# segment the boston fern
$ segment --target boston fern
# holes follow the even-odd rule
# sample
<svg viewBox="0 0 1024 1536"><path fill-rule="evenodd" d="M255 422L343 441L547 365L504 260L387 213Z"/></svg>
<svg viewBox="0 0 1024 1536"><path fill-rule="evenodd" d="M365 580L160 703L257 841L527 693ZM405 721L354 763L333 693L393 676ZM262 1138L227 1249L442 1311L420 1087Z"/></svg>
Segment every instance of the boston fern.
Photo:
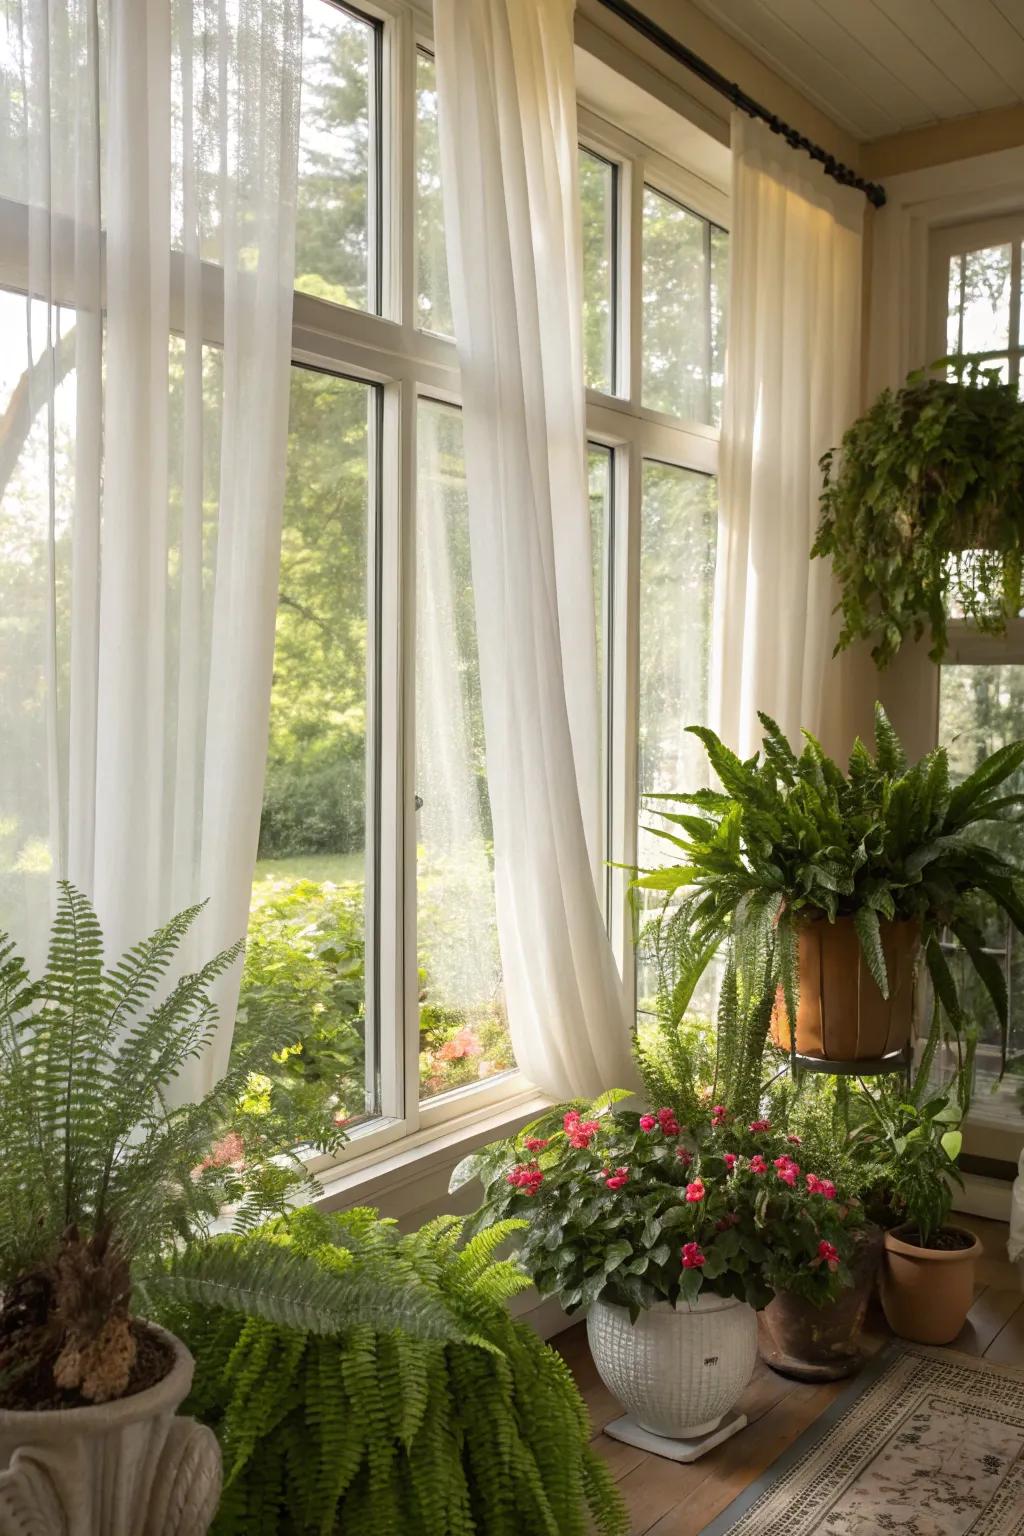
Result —
<svg viewBox="0 0 1024 1536"><path fill-rule="evenodd" d="M441 1337L458 1332L452 1318L427 1288L398 1284L386 1266L357 1265L342 1251L333 1267L318 1265L297 1249L206 1239L226 1201L234 1204L236 1229L243 1232L285 1203L307 1179L299 1163L279 1148L249 1145L225 1128L250 1073L261 1069L279 1044L270 1021L250 1018L245 1050L235 1055L221 1081L199 1102L175 1106L170 1098L179 1069L209 1046L218 1024L210 986L236 960L238 946L214 957L196 972L169 979L176 951L201 909L182 912L111 966L105 963L100 925L88 900L70 885L62 884L46 968L33 980L8 935L0 935L0 1404L59 1407L119 1397L129 1388L138 1335L132 1292L148 1311L162 1295L245 1309L289 1326L325 1332L352 1320L395 1322Z"/></svg>
<svg viewBox="0 0 1024 1536"><path fill-rule="evenodd" d="M709 958L725 944L725 968L720 997L716 1094L754 1113L760 1100L761 1061L777 991L781 988L789 1018L797 1018L799 926L806 920L852 917L867 965L884 997L889 994L879 920L916 920L938 1003L957 1033L965 1023L958 990L942 946L947 930L959 943L991 998L1006 1040L1007 998L1003 971L984 945L981 902L991 902L1024 932L1024 904L1019 885L1024 866L994 845L994 833L1024 815L1024 794L1006 790L1006 782L1024 763L1024 741L1004 746L961 783L952 785L946 749L936 748L912 767L882 707L876 705L874 754L857 739L845 774L808 732L800 755L794 753L776 723L763 714L763 750L744 763L707 727L690 727L702 741L722 787L654 797L665 825L650 828L676 851L677 864L638 876L635 886L664 892L670 902L647 938L661 971L661 990L670 1020L682 1018Z"/></svg>
<svg viewBox="0 0 1024 1536"><path fill-rule="evenodd" d="M219 1310L171 1307L164 1318L185 1339L197 1360L192 1395L184 1407L215 1429L225 1454L225 1489L211 1536L327 1536L331 1533L407 1532L422 1536L577 1536L593 1530L615 1536L628 1526L612 1480L590 1445L587 1413L564 1361L527 1326L509 1318L506 1301L529 1283L511 1263L493 1257L518 1224L501 1223L460 1247L461 1222L446 1216L405 1237L369 1209L328 1216L305 1209L283 1229L273 1225L240 1241L254 1257L282 1243L331 1275L350 1253L408 1286L422 1286L462 1327L459 1342L419 1338L357 1320L330 1336Z"/></svg>
<svg viewBox="0 0 1024 1536"><path fill-rule="evenodd" d="M821 462L824 475L821 519L812 555L830 557L841 588L842 629L837 650L862 637L872 641L874 659L882 667L894 657L907 635L931 634L933 660L940 660L945 652L947 613L952 606L985 631L1000 632L1021 607L1021 561L1024 550L1024 406L1015 386L972 360L946 359L935 368L953 366L956 379L913 373L900 391L885 390Z"/></svg>

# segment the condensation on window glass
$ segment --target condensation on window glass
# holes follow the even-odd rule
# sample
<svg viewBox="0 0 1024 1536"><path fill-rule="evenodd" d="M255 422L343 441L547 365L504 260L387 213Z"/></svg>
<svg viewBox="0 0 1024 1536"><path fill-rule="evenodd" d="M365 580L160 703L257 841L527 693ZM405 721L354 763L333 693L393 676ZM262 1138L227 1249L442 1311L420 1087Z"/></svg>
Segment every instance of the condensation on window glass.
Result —
<svg viewBox="0 0 1024 1536"><path fill-rule="evenodd" d="M446 337L454 334L447 269L437 108L436 70L433 55L418 49L416 65L416 119L415 136L417 324L423 329Z"/></svg>
<svg viewBox="0 0 1024 1536"><path fill-rule="evenodd" d="M487 779L463 450L461 413L451 407L422 399L418 409L417 448L416 722L417 948L421 1098L426 1099L488 1079L515 1066L505 1013L494 894L493 837Z"/></svg>
<svg viewBox="0 0 1024 1536"><path fill-rule="evenodd" d="M376 391L372 386L305 368L292 367L288 453L266 775L242 989L273 1003L287 1037L275 1068L290 1103L290 1134L295 1140L315 1142L324 1123L354 1124L377 1113L374 1034L368 1029L366 976L368 828L366 786L372 752L367 713L374 659L368 639L374 625L369 603Z"/></svg>
<svg viewBox="0 0 1024 1536"><path fill-rule="evenodd" d="M328 0L307 0L303 12L302 93L296 219L296 288L317 297L364 310L379 310L379 243L376 188L378 158L376 80L380 27Z"/></svg>
<svg viewBox="0 0 1024 1536"><path fill-rule="evenodd" d="M952 780L961 782L999 748L1024 737L1024 664L1002 664L947 664L940 669L939 742L948 748ZM979 1043L975 1099L971 1117L1005 1118L1008 1107L1004 1093L992 1094L998 1083L1000 1054L1000 1027L989 997L954 942L947 943L947 955L959 981L968 1019L978 1025ZM1004 968L1010 997L1010 1046L1015 1053L1024 1048L1021 1008L1024 1004L1024 940L1015 934L1005 918L993 908L981 912L985 944ZM988 833L995 847L1024 858L1024 835L1020 828L1005 824L992 824ZM1008 782L1007 789L1024 790L1024 773Z"/></svg>
<svg viewBox="0 0 1024 1536"><path fill-rule="evenodd" d="M692 421L713 423L719 420L724 363L727 295L727 234L661 192L646 186L643 193L642 324L642 403L646 407Z"/></svg>
<svg viewBox="0 0 1024 1536"><path fill-rule="evenodd" d="M587 386L605 393L612 393L615 386L615 242L616 167L607 160L581 147L578 156L578 178L581 219L583 263L583 306L584 379Z"/></svg>
<svg viewBox="0 0 1024 1536"><path fill-rule="evenodd" d="M685 729L707 721L713 593L717 538L717 482L713 476L649 460L643 466L641 525L639 632L639 790L641 803L638 838L638 865L651 870L672 862L672 849L650 829L661 824L654 804L645 798L665 792L688 792L708 785L707 760L700 741ZM638 968L638 1007L643 1011L650 1009L655 978L642 961ZM646 893L650 913L662 902L657 893Z"/></svg>
<svg viewBox="0 0 1024 1536"><path fill-rule="evenodd" d="M1011 293L1012 247L1007 243L973 251L955 257L950 261L947 319L947 349L950 354L997 353L1009 347L1011 339Z"/></svg>

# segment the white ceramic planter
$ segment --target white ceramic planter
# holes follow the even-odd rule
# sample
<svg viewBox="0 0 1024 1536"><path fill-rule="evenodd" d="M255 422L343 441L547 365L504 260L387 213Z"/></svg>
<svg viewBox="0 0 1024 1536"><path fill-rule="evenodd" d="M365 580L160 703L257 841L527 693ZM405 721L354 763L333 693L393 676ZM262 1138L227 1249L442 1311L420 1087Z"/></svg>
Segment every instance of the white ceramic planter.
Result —
<svg viewBox="0 0 1024 1536"><path fill-rule="evenodd" d="M192 1386L193 1360L185 1346L172 1335L164 1333L176 1352L172 1370L156 1386L134 1396L87 1408L34 1412L0 1411L0 1536L206 1536L218 1503L221 1484L221 1458L215 1435L207 1428L174 1413Z"/></svg>
<svg viewBox="0 0 1024 1536"><path fill-rule="evenodd" d="M691 1307L683 1303L675 1310L665 1301L641 1313L633 1324L626 1309L600 1301L591 1306L587 1320L588 1340L600 1378L638 1425L655 1436L688 1441L711 1433L737 1401L751 1377L758 1357L756 1312L744 1302L702 1293Z"/></svg>

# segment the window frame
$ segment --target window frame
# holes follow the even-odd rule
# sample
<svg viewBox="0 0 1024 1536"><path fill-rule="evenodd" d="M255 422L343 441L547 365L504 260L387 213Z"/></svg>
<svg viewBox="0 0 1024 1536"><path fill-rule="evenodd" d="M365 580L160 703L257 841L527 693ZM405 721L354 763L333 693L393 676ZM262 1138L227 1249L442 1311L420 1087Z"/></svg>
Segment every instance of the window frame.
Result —
<svg viewBox="0 0 1024 1536"><path fill-rule="evenodd" d="M1024 242L1024 211L942 225L931 230L928 245L927 334L929 360L948 356L947 334L949 266L953 259L993 245L1011 244L1011 283L1008 346L999 352L966 355L1011 360L1010 377L1016 382L1024 349L1021 333L1022 249ZM968 619L951 619L947 625L948 643L944 661L931 667L929 738L937 744L939 738L942 671L944 666L1024 665L1024 616L1009 620L1003 635L984 633ZM1006 1078L991 1095L977 1095L966 1120L972 1131L1007 1132L1019 1121L1020 1110L1016 1103L1014 1080ZM994 1046L978 1046L979 1061L998 1075L999 1049ZM992 1151L1003 1151L997 1140Z"/></svg>
<svg viewBox="0 0 1024 1536"><path fill-rule="evenodd" d="M366 1160L506 1107L511 1111L536 1099L537 1091L518 1070L420 1102L416 939L415 694L416 425L419 399L462 406L455 342L417 324L416 177L417 52L434 53L431 18L415 0L324 0L374 25L379 39L379 67L371 84L371 112L380 140L371 152L380 195L370 249L378 248L379 314L294 291L289 364L375 386L378 404L370 436L372 493L369 537L379 567L372 572L376 652L367 662L373 682L367 721L369 772L367 806L367 1038L376 1029L379 1114L354 1128L340 1155L310 1158L312 1172ZM586 389L587 441L610 452L605 607L608 662L605 678L605 799L602 807L607 924L632 1018L636 1001L627 867L635 863L639 809L638 783L639 611L642 471L645 459L717 476L719 428L666 415L642 405L642 199L646 184L727 230L730 204L727 194L579 104L579 143L614 167L613 392ZM0 200L0 284L27 293L27 208ZM223 275L213 263L203 262L201 284L203 344L223 345ZM171 333L184 331L183 257L171 251Z"/></svg>

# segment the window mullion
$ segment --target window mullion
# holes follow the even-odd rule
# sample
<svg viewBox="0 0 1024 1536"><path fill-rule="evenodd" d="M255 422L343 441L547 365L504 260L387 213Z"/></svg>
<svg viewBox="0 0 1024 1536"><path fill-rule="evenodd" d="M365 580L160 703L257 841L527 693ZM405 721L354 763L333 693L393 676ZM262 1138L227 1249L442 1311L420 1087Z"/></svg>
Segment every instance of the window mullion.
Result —
<svg viewBox="0 0 1024 1536"><path fill-rule="evenodd" d="M635 438L616 450L613 460L614 481L612 499L615 530L611 586L612 628L615 638L610 662L610 713L615 722L608 769L611 802L609 858L612 862L608 924L615 958L623 978L628 1017L635 1015L635 973L627 872L636 862L638 793L639 591L642 454Z"/></svg>

